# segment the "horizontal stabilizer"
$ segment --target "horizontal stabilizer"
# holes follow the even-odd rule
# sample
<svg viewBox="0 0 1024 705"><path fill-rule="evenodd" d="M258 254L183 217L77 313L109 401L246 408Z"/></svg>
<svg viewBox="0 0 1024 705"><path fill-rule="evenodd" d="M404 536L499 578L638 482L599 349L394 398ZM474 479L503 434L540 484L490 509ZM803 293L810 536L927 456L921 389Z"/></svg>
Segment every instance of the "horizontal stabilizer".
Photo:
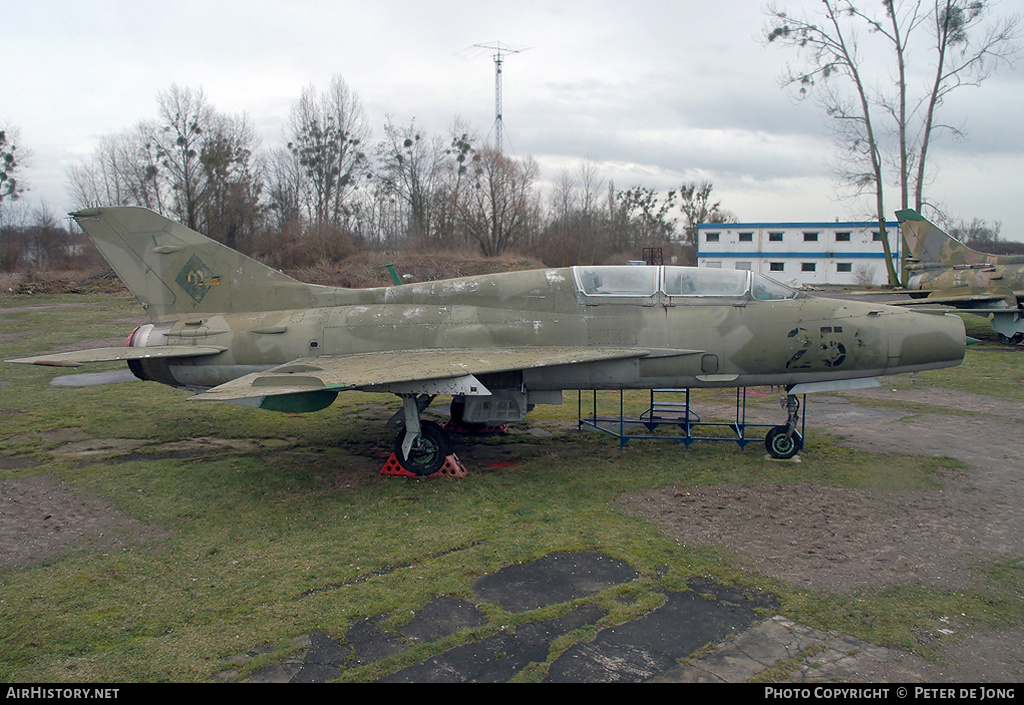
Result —
<svg viewBox="0 0 1024 705"><path fill-rule="evenodd" d="M672 354L691 354L695 351L657 351L644 348L619 347L553 346L548 347L442 349L422 349L304 358L265 371L247 375L199 394L193 399L227 401L315 391L340 391L350 389L363 389L370 391L389 385L407 382L463 378L467 376L554 366Z"/></svg>
<svg viewBox="0 0 1024 705"><path fill-rule="evenodd" d="M908 301L890 302L890 305L909 307L935 305L945 305L975 313L987 312L991 309L1006 311L1012 311L1018 308L1019 293L1007 287L997 286L979 287L975 285L942 289L914 290L918 297Z"/></svg>
<svg viewBox="0 0 1024 705"><path fill-rule="evenodd" d="M964 305L977 304L998 301L1004 301L1006 297L995 295L952 295L948 296L940 295L926 297L908 301L888 302L888 305L910 307L917 306L941 304L956 305Z"/></svg>
<svg viewBox="0 0 1024 705"><path fill-rule="evenodd" d="M105 362L123 360L135 360L161 358L187 358L214 355L223 352L227 348L215 346L170 345L168 346L136 347L110 347L51 354L24 358L6 360L6 362L63 367L76 367L88 363Z"/></svg>

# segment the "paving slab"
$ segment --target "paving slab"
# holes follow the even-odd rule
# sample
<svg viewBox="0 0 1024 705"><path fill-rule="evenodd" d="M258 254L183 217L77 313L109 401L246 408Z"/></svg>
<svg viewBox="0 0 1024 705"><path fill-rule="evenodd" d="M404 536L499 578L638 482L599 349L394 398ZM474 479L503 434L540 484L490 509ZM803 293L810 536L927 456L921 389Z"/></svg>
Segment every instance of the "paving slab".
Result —
<svg viewBox="0 0 1024 705"><path fill-rule="evenodd" d="M598 626L607 613L599 604L584 599L607 588L635 580L639 573L623 561L592 552L550 554L532 563L506 567L475 581L472 601L440 596L427 603L405 624L393 630L381 627L384 614L357 622L343 635L314 632L296 637L303 650L250 674L244 682L307 683L335 680L356 669L463 631L479 630L481 636L381 678L377 682L509 682L541 668L544 682L602 682L741 683L767 674L772 682L932 682L941 675L933 665L904 653L872 645L838 632L820 631L779 616L765 617L778 605L773 595L692 578L685 590L664 590L664 603L647 613L617 626ZM494 632L479 605L496 604L515 614L583 599L560 616L536 619ZM555 640L577 629L593 629L594 639L574 644L549 663ZM240 667L260 649L226 659L225 668L212 679L238 683Z"/></svg>
<svg viewBox="0 0 1024 705"><path fill-rule="evenodd" d="M782 616L774 616L729 639L703 650L683 663L652 678L650 682L671 683L743 683L774 667L770 682L793 683L838 682L931 682L941 675L933 664L900 651L877 646L840 632L819 630L796 623Z"/></svg>

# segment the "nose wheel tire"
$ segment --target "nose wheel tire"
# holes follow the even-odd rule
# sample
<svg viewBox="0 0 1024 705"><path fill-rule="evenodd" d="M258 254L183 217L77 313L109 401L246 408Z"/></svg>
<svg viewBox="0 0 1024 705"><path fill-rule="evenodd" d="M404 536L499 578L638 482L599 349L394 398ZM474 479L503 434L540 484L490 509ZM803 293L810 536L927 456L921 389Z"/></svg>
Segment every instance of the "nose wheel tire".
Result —
<svg viewBox="0 0 1024 705"><path fill-rule="evenodd" d="M780 459L788 459L793 457L803 448L803 440L795 430L790 431L789 425L781 425L772 428L766 435L765 444L767 451L772 457Z"/></svg>
<svg viewBox="0 0 1024 705"><path fill-rule="evenodd" d="M447 457L452 454L453 449L450 438L445 430L435 423L430 421L420 421L420 435L413 444L408 458L404 458L402 448L405 437L405 430L400 431L395 440L395 454L403 468L418 476L427 476L433 474L442 468Z"/></svg>

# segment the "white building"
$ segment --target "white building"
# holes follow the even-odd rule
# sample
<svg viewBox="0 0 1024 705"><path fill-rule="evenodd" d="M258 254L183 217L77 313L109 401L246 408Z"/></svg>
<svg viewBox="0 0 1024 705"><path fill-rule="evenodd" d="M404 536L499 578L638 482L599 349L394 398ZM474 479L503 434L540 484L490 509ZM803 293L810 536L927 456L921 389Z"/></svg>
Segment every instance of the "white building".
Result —
<svg viewBox="0 0 1024 705"><path fill-rule="evenodd" d="M811 285L863 285L884 283L887 278L883 247L877 222L823 222L819 223L740 223L706 224L698 226L697 265L703 267L752 270L785 283L794 281ZM901 240L898 223L890 222L885 225L894 261L899 261Z"/></svg>

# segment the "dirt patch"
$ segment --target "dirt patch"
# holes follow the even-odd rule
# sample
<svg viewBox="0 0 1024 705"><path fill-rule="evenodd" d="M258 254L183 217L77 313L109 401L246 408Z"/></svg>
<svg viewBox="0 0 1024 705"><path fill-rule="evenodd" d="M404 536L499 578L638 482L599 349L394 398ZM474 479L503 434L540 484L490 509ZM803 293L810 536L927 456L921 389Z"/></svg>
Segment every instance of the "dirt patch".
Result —
<svg viewBox="0 0 1024 705"><path fill-rule="evenodd" d="M0 334L0 344L5 343L12 342L21 338L28 336L40 334L47 332L41 329L34 329L12 333L6 333Z"/></svg>
<svg viewBox="0 0 1024 705"><path fill-rule="evenodd" d="M33 306L15 307L4 308L0 307L0 314L8 314L26 311L39 311L57 309L94 307L96 304L86 303L66 303L62 304L45 304Z"/></svg>
<svg viewBox="0 0 1024 705"><path fill-rule="evenodd" d="M110 501L71 487L52 476L44 474L0 482L0 566L21 567L39 563L56 554L85 546L101 550L108 550L130 544L167 537L169 533L160 528L146 525L126 515Z"/></svg>
<svg viewBox="0 0 1024 705"><path fill-rule="evenodd" d="M615 502L654 521L670 535L687 543L724 545L758 570L801 587L845 593L861 588L913 582L959 590L972 582L971 568L983 560L1018 557L1024 553L1024 510L1018 501L1024 488L1024 475L1019 464L1019 418L1024 417L1023 405L950 390L922 390L910 393L873 390L859 395L901 400L974 411L985 416L970 424L963 416L940 413L871 412L853 403L822 404L809 410L809 422L843 435L842 444L876 454L910 453L955 458L970 466L968 470L946 469L939 474L942 490L866 490L810 484L784 485L769 482L709 486L681 486L624 495Z"/></svg>
<svg viewBox="0 0 1024 705"><path fill-rule="evenodd" d="M47 473L0 482L0 566L24 567L38 564L57 554L82 547L102 550L168 537L169 533L159 527L147 525L127 515L108 500L67 484ZM9 438L9 442L18 443L39 440L57 444L49 453L54 459L75 462L82 466L98 462L115 463L139 459L188 458L229 453L248 453L260 448L275 449L293 444L289 439L237 440L210 438L195 438L169 443L157 443L136 439L110 439L94 438L80 429L69 428L36 432ZM0 458L0 469L31 469L40 464L27 456L15 455Z"/></svg>
<svg viewBox="0 0 1024 705"><path fill-rule="evenodd" d="M960 459L969 469L950 469L940 473L941 490L863 490L807 484L785 485L769 482L712 486L681 486L628 494L614 500L617 505L650 519L669 536L694 545L718 545L734 553L742 564L796 586L845 594L862 587L882 587L902 583L931 585L954 590L971 585L978 578L971 570L980 563L995 560L1019 560L1024 553L1024 508L1019 501L1024 489L1024 474L1020 462L1020 419L1024 418L1024 405L965 392L928 389L895 392L884 388L857 392L857 396L906 401L977 413L975 419L943 411L870 413L855 403L822 404L820 419L809 406L808 425L823 427L843 436L842 444L876 454L912 453ZM973 635L948 647L944 653L955 677L968 680L1019 680L1024 677L1024 650L1019 629L1006 633Z"/></svg>
<svg viewBox="0 0 1024 705"><path fill-rule="evenodd" d="M822 486L806 483L783 485L763 483L678 487L634 494L619 500L620 506L651 519L672 537L691 545L719 545L735 552L747 566L793 585L816 591L849 593L861 588L893 585L906 582L928 583L951 589L965 588L971 581L969 567L977 560L970 552L980 545L970 514L941 492L915 491L891 492Z"/></svg>

